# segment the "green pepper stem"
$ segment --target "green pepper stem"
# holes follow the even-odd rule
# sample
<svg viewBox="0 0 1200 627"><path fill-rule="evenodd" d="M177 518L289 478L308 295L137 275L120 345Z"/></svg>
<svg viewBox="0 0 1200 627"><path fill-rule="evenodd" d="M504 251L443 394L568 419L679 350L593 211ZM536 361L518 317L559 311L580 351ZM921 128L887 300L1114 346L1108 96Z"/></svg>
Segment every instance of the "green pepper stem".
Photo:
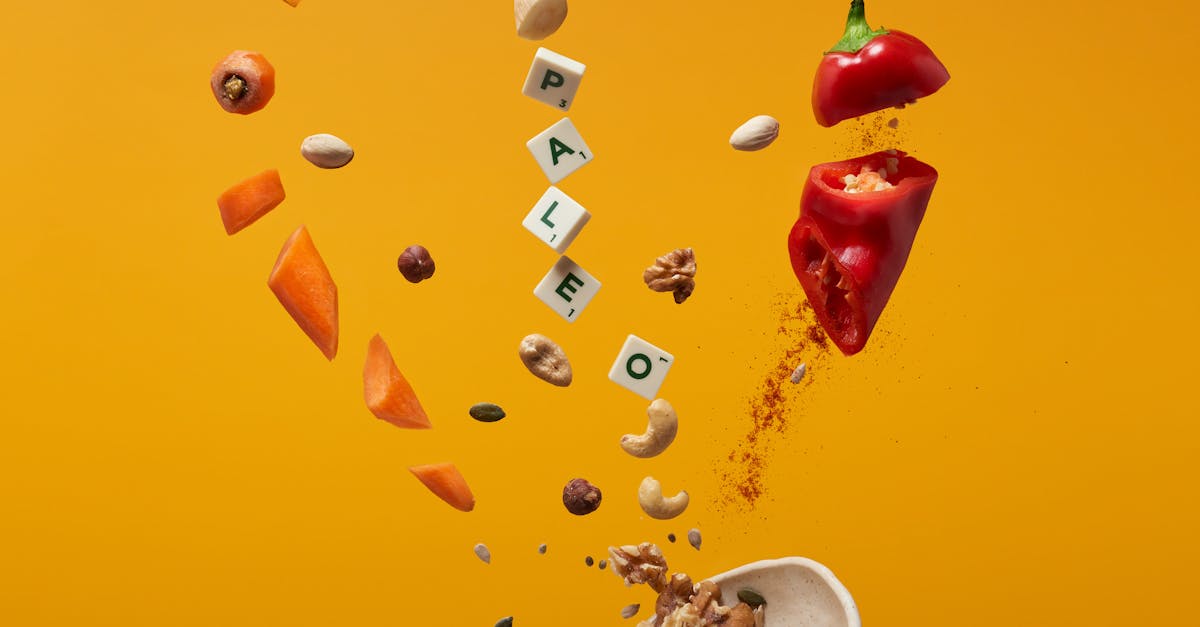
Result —
<svg viewBox="0 0 1200 627"><path fill-rule="evenodd" d="M884 27L873 31L868 24L865 15L865 5L864 0L852 0L843 37L827 53L841 52L856 53L862 49L874 37L889 33Z"/></svg>

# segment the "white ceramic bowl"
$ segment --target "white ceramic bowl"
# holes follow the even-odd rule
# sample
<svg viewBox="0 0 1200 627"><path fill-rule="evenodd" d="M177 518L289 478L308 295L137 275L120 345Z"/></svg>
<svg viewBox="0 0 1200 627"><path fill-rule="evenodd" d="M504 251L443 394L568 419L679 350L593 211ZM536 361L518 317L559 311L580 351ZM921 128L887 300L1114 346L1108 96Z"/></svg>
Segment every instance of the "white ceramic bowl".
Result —
<svg viewBox="0 0 1200 627"><path fill-rule="evenodd" d="M757 592L766 600L765 623L768 627L861 627L861 622L856 605L849 592L827 567L813 560L801 557L786 557L781 559L765 560L744 565L711 578L722 589L722 605L732 606L738 603L737 592L744 588L750 588Z"/></svg>

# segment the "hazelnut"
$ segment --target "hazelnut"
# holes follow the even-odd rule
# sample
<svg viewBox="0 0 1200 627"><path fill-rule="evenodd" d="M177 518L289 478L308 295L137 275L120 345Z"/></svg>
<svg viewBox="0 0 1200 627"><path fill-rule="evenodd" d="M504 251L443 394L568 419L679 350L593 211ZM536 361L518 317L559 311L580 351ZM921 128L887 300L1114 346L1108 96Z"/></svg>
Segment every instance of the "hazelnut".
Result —
<svg viewBox="0 0 1200 627"><path fill-rule="evenodd" d="M429 252L425 247L418 245L412 245L405 249L397 260L397 267L407 281L417 283L433 276L435 269L435 264Z"/></svg>
<svg viewBox="0 0 1200 627"><path fill-rule="evenodd" d="M601 491L585 479L577 478L567 483L563 490L563 502L566 508L570 513L581 516L589 514L597 510L602 498Z"/></svg>

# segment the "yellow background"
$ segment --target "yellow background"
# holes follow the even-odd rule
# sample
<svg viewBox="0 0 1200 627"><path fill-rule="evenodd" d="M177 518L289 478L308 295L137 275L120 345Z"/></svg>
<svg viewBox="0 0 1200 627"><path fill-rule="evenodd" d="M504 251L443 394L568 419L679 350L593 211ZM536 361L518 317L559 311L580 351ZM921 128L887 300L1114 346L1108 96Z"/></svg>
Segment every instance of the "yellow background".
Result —
<svg viewBox="0 0 1200 627"><path fill-rule="evenodd" d="M938 94L901 113L895 140L942 174L907 270L865 353L821 360L808 386L789 390L790 427L770 444L769 493L755 508L720 507L719 461L749 429L748 404L783 350L774 333L783 307L799 302L784 243L809 165L860 153L861 126L817 127L808 101L818 55L841 35L844 1L573 1L565 26L544 44L589 66L570 115L597 158L560 185L595 215L569 253L605 285L578 322L569 326L530 294L556 256L519 225L547 184L523 143L561 116L519 92L537 44L515 37L509 2L247 1L36 2L6 1L0 31L4 71L0 260L3 417L0 421L0 623L12 625L489 625L509 614L521 625L614 624L623 605L653 598L582 562L614 543L659 541L674 569L702 576L767 556L806 555L829 565L852 591L868 625L1137 625L1194 623L1198 469L1196 200L1196 9L1186 2L869 2L870 22L915 33L936 50L954 77ZM282 241L304 222L340 287L341 352L331 365L295 326L264 284ZM615 442L644 425L645 402L605 378L626 333L642 335L678 358L661 392L682 415L677 444L654 460L628 458ZM382 332L436 425L430 432L402 431L371 417L361 402L361 366L369 336ZM278 91L266 110L244 117L222 113L207 89L211 66L233 48L262 50L278 70ZM280 168L288 200L235 238L224 235L213 199L228 185L268 167ZM657 254L692 245L700 262L696 295L682 307L644 288L639 275ZM529 376L515 357L518 340L531 331L555 337L574 363L576 383L555 389ZM458 463L479 500L473 514L458 513L428 494L405 467L445 459ZM674 522L645 519L633 495L646 473L693 494L693 506ZM301 138L331 131L354 145L358 157L342 171L318 171L297 154ZM764 112L782 121L782 137L762 153L734 153L726 138L741 121ZM561 485L574 475L592 479L606 494L597 514L573 518L559 504ZM434 253L437 276L417 286L403 281L393 265L398 252L419 241ZM491 426L470 420L466 408L485 399L504 405L510 417ZM695 525L705 532L702 551L663 540ZM487 567L470 551L482 540L495 556Z"/></svg>

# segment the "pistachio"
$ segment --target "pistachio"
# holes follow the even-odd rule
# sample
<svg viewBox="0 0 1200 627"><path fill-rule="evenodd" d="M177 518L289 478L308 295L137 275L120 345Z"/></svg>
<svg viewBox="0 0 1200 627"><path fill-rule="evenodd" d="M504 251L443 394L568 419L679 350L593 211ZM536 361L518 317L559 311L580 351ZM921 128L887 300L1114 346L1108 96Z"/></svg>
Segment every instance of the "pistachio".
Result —
<svg viewBox="0 0 1200 627"><path fill-rule="evenodd" d="M355 153L351 146L343 140L331 134L323 133L309 136L302 141L301 150L302 156L316 166L325 169L334 169L342 167L349 163L353 158Z"/></svg>
<svg viewBox="0 0 1200 627"><path fill-rule="evenodd" d="M754 608L766 605L766 600L755 590L748 588L743 588L737 592L737 598L741 601Z"/></svg>
<svg viewBox="0 0 1200 627"><path fill-rule="evenodd" d="M779 122L771 116L765 115L759 115L750 119L735 130L730 138L730 144L734 149L744 151L755 151L763 149L772 143L777 137L779 133Z"/></svg>
<svg viewBox="0 0 1200 627"><path fill-rule="evenodd" d="M514 14L518 36L525 39L534 40L542 40L551 35L559 29L567 15L568 9L567 0L514 0Z"/></svg>
<svg viewBox="0 0 1200 627"><path fill-rule="evenodd" d="M504 418L506 414L500 406L490 403L479 403L472 406L469 410L469 415L476 420L482 422L496 422Z"/></svg>

